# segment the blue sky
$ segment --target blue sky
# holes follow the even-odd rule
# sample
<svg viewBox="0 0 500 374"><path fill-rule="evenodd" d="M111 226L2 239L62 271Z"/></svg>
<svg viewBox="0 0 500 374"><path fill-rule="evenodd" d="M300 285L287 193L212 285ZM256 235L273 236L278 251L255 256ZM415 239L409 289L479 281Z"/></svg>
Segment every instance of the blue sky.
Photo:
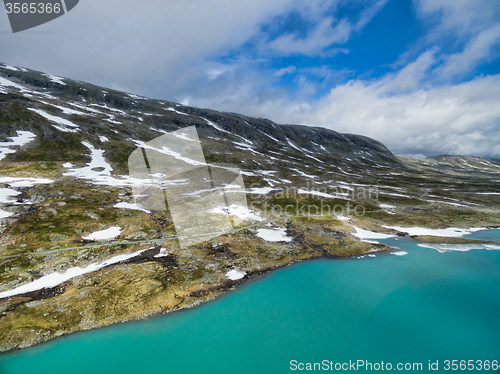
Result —
<svg viewBox="0 0 500 374"><path fill-rule="evenodd" d="M79 5L70 13L33 31L13 35L4 30L0 34L0 61L161 99L197 106L267 118L279 123L292 123L326 127L337 131L361 134L380 140L396 153L420 157L441 154L460 154L500 157L500 1L496 0L279 0L270 1L210 0L149 0L140 2L129 0L81 0ZM6 24L6 14L0 14L0 24Z"/></svg>

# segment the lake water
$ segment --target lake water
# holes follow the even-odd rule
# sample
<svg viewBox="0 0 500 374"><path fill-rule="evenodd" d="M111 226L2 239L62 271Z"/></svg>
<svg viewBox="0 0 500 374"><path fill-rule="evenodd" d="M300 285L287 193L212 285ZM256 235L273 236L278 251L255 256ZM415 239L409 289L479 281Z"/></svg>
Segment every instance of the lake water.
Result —
<svg viewBox="0 0 500 374"><path fill-rule="evenodd" d="M480 249L463 252L456 251L441 253L434 249L420 247L407 237L382 241L397 246L409 254L402 256L387 253L361 259L309 261L278 270L242 286L217 300L193 309L134 323L128 323L97 330L70 335L36 347L0 356L0 374L112 373L287 373L294 364L327 361L340 364L358 360L387 365L422 363L423 372L428 372L429 361L440 364L438 372L444 372L445 360L500 360L500 251ZM473 237L500 238L500 230L474 233Z"/></svg>

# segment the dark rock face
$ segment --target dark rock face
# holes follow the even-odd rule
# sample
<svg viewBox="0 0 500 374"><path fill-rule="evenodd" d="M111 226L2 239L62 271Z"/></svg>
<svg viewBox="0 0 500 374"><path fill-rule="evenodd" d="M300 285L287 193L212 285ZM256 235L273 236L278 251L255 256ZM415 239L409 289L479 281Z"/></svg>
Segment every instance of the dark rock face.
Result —
<svg viewBox="0 0 500 374"><path fill-rule="evenodd" d="M94 140L99 135L111 136L112 142L105 153L108 158L122 163L123 157L118 149L132 149L129 138L146 141L161 134L157 131L173 131L186 126L196 125L201 136L213 137L222 136L229 141L221 151L234 150L234 142L248 140L255 150L263 152L277 148L298 158L304 158L303 150L320 160L358 167L363 164L368 167L376 163L399 168L403 166L402 162L396 157L380 142L363 136L339 133L323 128L292 125L278 125L269 120L253 118L237 114L183 106L171 102L142 99L121 92L67 79L62 80L63 84L57 83L42 73L26 69L14 71L0 67L0 76L20 85L33 92L26 95L16 88L8 88L8 94L0 96L0 141L16 135L17 130L25 129L37 135L37 142L49 147L45 152L47 159L60 160L86 152L85 148L79 144L81 140ZM51 115L66 119L79 126L81 130L77 133L63 132L51 125L51 121L40 117L28 108L42 110ZM80 113L65 112L51 104L71 109ZM222 131L210 126L205 119L215 123ZM93 111L84 110L73 104L88 107ZM27 158L20 155L13 156L20 161ZM70 152L72 147L76 147L75 152Z"/></svg>

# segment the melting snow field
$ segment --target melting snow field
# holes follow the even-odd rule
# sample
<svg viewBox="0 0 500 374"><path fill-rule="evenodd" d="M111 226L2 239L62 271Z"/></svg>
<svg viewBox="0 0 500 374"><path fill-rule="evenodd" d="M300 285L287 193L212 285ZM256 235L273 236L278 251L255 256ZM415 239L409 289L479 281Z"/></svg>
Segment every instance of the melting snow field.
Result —
<svg viewBox="0 0 500 374"><path fill-rule="evenodd" d="M247 208L242 206L238 206L233 204L228 208L217 207L210 211L210 213L223 214L227 214L235 216L243 220L252 221L263 221L264 219L257 215Z"/></svg>
<svg viewBox="0 0 500 374"><path fill-rule="evenodd" d="M70 132L74 133L80 131L79 127L71 122L67 120L47 113L39 109L28 108L28 110L35 112L49 121L55 123L52 123L52 126L63 132ZM53 124L56 123L57 125Z"/></svg>
<svg viewBox="0 0 500 374"><path fill-rule="evenodd" d="M65 78L63 78L49 74L43 74L51 80L51 82L56 83L62 85L67 85L61 80Z"/></svg>
<svg viewBox="0 0 500 374"><path fill-rule="evenodd" d="M69 170L62 175L65 176L74 177L90 181L95 184L100 185L104 185L118 187L128 187L140 185L151 185L152 181L151 179L145 179L133 178L128 175L112 175L111 173L113 169L104 157L105 150L97 149L91 144L85 141L81 143L91 151L91 162L85 167L75 169L73 164L68 162L61 165ZM182 181L166 181L164 185L182 183ZM153 183L153 185L159 187L158 183Z"/></svg>
<svg viewBox="0 0 500 374"><path fill-rule="evenodd" d="M0 209L0 219L7 218L13 215L13 213L5 211Z"/></svg>
<svg viewBox="0 0 500 374"><path fill-rule="evenodd" d="M364 239L385 239L394 237L396 235L392 235L383 233L379 233L366 230L360 228L355 226L352 227L356 230L356 233L354 234L353 235L363 240Z"/></svg>
<svg viewBox="0 0 500 374"><path fill-rule="evenodd" d="M282 228L283 229L275 229L277 230L269 229L258 229L257 232L257 236L267 241L276 242L291 242L293 238L286 235L286 229Z"/></svg>
<svg viewBox="0 0 500 374"><path fill-rule="evenodd" d="M6 157L7 154L15 153L16 151L9 148L15 146L23 146L35 139L37 136L29 131L17 131L17 136L13 137L9 137L10 141L6 142L0 142L0 160Z"/></svg>
<svg viewBox="0 0 500 374"><path fill-rule="evenodd" d="M488 244L429 244L418 244L419 247L427 248L436 250L441 253L451 252L453 251L466 252L472 250L484 249L485 250L500 250L500 245Z"/></svg>
<svg viewBox="0 0 500 374"><path fill-rule="evenodd" d="M49 179L37 178L27 178L5 177L0 177L0 184L6 184L13 188L23 188L32 187L36 184L49 184L53 182L53 181ZM12 198L21 194L21 192L8 188L0 188L0 204L7 204L16 205L31 204L27 201L19 202L13 201ZM0 219L6 218L15 214L0 209Z"/></svg>
<svg viewBox="0 0 500 374"><path fill-rule="evenodd" d="M276 189L269 187L255 187L257 188L253 188L246 191L246 193L253 194L267 194Z"/></svg>
<svg viewBox="0 0 500 374"><path fill-rule="evenodd" d="M6 87L12 87L20 89L22 91L26 90L24 88L24 87L11 81L4 78L0 77L0 93L6 94L8 92L3 88Z"/></svg>
<svg viewBox="0 0 500 374"><path fill-rule="evenodd" d="M13 289L8 291L0 292L0 299L35 291L47 288L51 288L75 277L96 271L107 266L127 260L137 256L146 250L143 249L133 253L114 256L104 262L92 264L84 268L78 267L69 268L63 273L53 273L42 277L32 282Z"/></svg>
<svg viewBox="0 0 500 374"><path fill-rule="evenodd" d="M198 166L205 166L208 164L200 162L196 160L193 160L180 154L180 153L174 151L165 146L160 149L159 148L155 148L146 143L142 141L131 139L129 140L133 141L136 145L138 147L140 147L146 149L150 149L155 151L175 158L178 160L183 161L188 164Z"/></svg>
<svg viewBox="0 0 500 374"><path fill-rule="evenodd" d="M7 184L11 187L13 188L28 187L33 187L34 185L41 184L48 184L53 183L53 180L42 178L32 178L12 177L0 177L0 184Z"/></svg>
<svg viewBox="0 0 500 374"><path fill-rule="evenodd" d="M450 227L445 229L434 229L418 227L411 227L389 226L382 226L389 229L393 229L402 232L407 232L410 236L421 235L430 236L453 237L461 237L476 231L484 230L486 228L477 228L463 229Z"/></svg>
<svg viewBox="0 0 500 374"><path fill-rule="evenodd" d="M21 192L7 188L0 188L0 203L12 203L13 201L11 198L15 196L17 196L21 194Z"/></svg>
<svg viewBox="0 0 500 374"><path fill-rule="evenodd" d="M104 230L95 232L86 236L82 237L82 239L96 241L106 240L110 240L115 238L119 236L121 234L122 230L119 226L115 226Z"/></svg>
<svg viewBox="0 0 500 374"><path fill-rule="evenodd" d="M84 179L89 179L93 180L98 181L106 180L106 178L111 176L112 167L105 159L103 155L104 150L96 149L93 145L85 141L81 143L88 148L91 152L91 162L85 167L76 169L72 169L69 163L62 165L71 169L62 175L71 176Z"/></svg>
<svg viewBox="0 0 500 374"><path fill-rule="evenodd" d="M142 211L146 213L150 214L151 212L145 209L139 207L136 203L120 202L116 204L115 203L114 208L123 209L137 210Z"/></svg>
<svg viewBox="0 0 500 374"><path fill-rule="evenodd" d="M227 278L228 278L231 280L238 280L243 278L246 274L245 272L241 272L233 269L234 270L231 270L225 274Z"/></svg>
<svg viewBox="0 0 500 374"><path fill-rule="evenodd" d="M17 196L21 194L21 192L6 188L0 188L0 203L6 204L10 203L13 204L14 202L11 198L15 196ZM0 219L9 217L13 215L13 213L5 211L0 209Z"/></svg>
<svg viewBox="0 0 500 374"><path fill-rule="evenodd" d="M203 117L200 117L204 120L211 126L215 128L217 130L221 132L222 132L229 134L233 134L232 133L222 128L214 123Z"/></svg>
<svg viewBox="0 0 500 374"><path fill-rule="evenodd" d="M387 204L381 204L379 205L381 208L392 209L396 208L396 206Z"/></svg>

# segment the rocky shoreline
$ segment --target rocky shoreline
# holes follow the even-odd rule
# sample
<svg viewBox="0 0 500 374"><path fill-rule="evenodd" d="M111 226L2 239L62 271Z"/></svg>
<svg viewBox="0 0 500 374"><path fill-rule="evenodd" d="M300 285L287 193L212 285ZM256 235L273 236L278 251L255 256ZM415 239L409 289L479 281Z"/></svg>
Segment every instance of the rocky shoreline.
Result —
<svg viewBox="0 0 500 374"><path fill-rule="evenodd" d="M0 353L31 347L71 333L109 326L114 324L141 320L193 307L212 300L244 283L273 270L302 261L323 258L331 259L361 256L391 249L384 244L368 243L353 237L349 226L343 226L341 222L336 221L337 226L326 227L322 221L306 225L289 220L285 224L287 234L294 239L291 243L265 243L250 232L243 231L235 235L225 236L190 250L181 250L177 245L168 242L145 250L137 256L103 268L98 271L71 279L57 286L10 297L0 300ZM407 236L420 243L460 244L495 243L491 241L419 235L409 236L406 232L394 231L395 236ZM246 275L242 279L232 280L225 275L228 269L237 269Z"/></svg>
<svg viewBox="0 0 500 374"><path fill-rule="evenodd" d="M0 300L0 352L30 347L70 333L98 328L124 322L141 320L155 316L193 307L214 299L255 277L276 269L301 261L320 258L336 258L366 254L389 249L384 245L364 243L353 237L344 229L329 231L314 224L306 228L288 221L287 232L293 239L292 243L266 243L249 233L219 238L217 243L206 243L189 251L182 251L172 243L152 248L131 259L104 268L92 273L74 278L55 287L14 296ZM224 274L235 267L247 275L240 280L231 280ZM161 247L169 253L165 256L159 257ZM338 249L348 251L339 254ZM204 269L199 266L201 262L205 265ZM325 245L324 238L331 243Z"/></svg>

